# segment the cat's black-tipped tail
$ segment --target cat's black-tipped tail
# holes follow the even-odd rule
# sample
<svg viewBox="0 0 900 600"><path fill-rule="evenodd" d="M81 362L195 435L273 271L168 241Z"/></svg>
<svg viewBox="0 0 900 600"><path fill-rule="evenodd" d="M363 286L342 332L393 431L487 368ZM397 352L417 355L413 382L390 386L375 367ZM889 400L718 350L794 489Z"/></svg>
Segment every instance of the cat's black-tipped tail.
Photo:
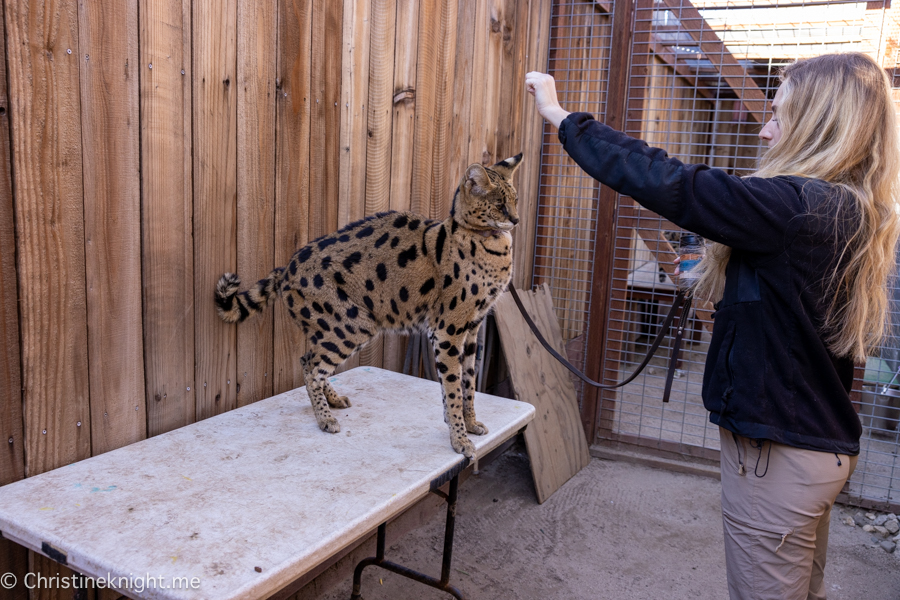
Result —
<svg viewBox="0 0 900 600"><path fill-rule="evenodd" d="M279 285L283 279L284 268L274 269L266 278L260 280L252 287L244 292L238 293L241 281L237 275L232 273L225 273L217 283L215 293L215 301L218 313L221 319L227 323L242 322L250 316L261 311L269 301L275 297Z"/></svg>

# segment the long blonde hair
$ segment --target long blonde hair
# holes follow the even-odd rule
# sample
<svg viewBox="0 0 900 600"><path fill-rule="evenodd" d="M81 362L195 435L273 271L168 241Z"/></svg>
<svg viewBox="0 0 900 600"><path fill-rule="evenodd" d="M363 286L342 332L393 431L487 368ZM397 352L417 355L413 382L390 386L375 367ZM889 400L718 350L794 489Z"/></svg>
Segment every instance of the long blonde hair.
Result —
<svg viewBox="0 0 900 600"><path fill-rule="evenodd" d="M857 52L825 55L792 63L782 71L782 101L777 112L782 137L762 158L754 177L798 176L823 180L836 186L839 191L832 200L839 203L837 215L859 214L858 225L843 249L838 265L827 284L830 301L821 331L830 351L840 357L849 356L861 363L884 336L889 307L887 282L895 267L895 248L900 230L897 213L900 155L896 116L886 72L869 56ZM720 298L724 289L725 271L732 250L720 244L711 244L700 267L702 274L697 286L697 295L712 299Z"/></svg>

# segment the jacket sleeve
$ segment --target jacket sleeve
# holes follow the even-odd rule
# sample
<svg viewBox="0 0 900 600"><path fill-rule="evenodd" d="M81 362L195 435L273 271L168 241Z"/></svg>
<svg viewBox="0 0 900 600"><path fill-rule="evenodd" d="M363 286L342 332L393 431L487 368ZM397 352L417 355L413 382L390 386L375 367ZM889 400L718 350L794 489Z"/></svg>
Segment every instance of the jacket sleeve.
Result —
<svg viewBox="0 0 900 600"><path fill-rule="evenodd" d="M781 252L788 246L798 230L805 212L799 189L786 178L741 178L701 164L686 164L668 156L664 150L652 147L598 122L589 113L572 113L560 125L559 138L565 150L581 168L594 178L618 192L631 197L637 202L683 228L736 249L768 254Z"/></svg>

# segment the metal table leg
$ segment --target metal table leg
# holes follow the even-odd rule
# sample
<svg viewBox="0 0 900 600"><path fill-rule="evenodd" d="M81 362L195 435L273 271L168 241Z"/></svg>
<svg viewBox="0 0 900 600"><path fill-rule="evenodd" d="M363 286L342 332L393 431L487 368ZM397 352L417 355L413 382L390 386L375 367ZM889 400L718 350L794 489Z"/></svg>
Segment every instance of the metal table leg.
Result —
<svg viewBox="0 0 900 600"><path fill-rule="evenodd" d="M431 491L443 497L448 502L441 575L440 580L384 559L386 530L386 524L382 524L378 527L376 556L362 560L357 566L354 572L353 589L351 600L361 600L361 578L363 570L368 566L374 565L446 592L459 600L465 600L463 594L456 588L449 584L458 491L458 482L459 472L450 479L449 494L444 494L434 486Z"/></svg>

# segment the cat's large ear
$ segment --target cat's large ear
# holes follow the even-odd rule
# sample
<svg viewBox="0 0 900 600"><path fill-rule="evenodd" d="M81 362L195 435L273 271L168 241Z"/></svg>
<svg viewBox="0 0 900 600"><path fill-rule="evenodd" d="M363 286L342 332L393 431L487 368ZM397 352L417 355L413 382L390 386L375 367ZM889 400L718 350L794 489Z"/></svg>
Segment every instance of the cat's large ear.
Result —
<svg viewBox="0 0 900 600"><path fill-rule="evenodd" d="M465 184L467 191L471 194L478 196L484 195L494 188L484 167L477 163L472 163L466 170L466 180Z"/></svg>
<svg viewBox="0 0 900 600"><path fill-rule="evenodd" d="M504 177L507 181L511 181L513 175L521 162L523 154L520 153L515 156L496 163L491 169Z"/></svg>

